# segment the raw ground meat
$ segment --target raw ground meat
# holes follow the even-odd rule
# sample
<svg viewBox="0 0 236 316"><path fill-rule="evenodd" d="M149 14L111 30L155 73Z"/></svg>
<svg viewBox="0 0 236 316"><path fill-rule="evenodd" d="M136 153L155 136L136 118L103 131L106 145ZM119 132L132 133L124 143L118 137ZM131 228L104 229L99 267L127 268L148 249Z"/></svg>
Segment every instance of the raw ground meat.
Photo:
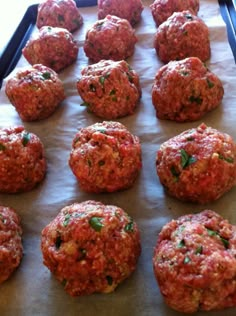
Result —
<svg viewBox="0 0 236 316"><path fill-rule="evenodd" d="M122 61L103 60L95 64L90 65L82 69L81 76L77 82L77 89L84 102L82 105L86 106L89 112L93 113L99 117L109 120L110 119L114 119L128 115L133 114L141 97L141 89L138 75L129 65L126 61L122 60Z"/></svg>
<svg viewBox="0 0 236 316"><path fill-rule="evenodd" d="M86 295L98 292L103 293L110 293L136 269L137 262L141 251L140 234L137 225L131 217L122 209L113 205L105 205L100 202L94 201L86 201L81 203L77 203L64 207L59 213L42 231L41 247L43 256L43 262L54 275L63 285L66 292L73 296Z"/></svg>
<svg viewBox="0 0 236 316"><path fill-rule="evenodd" d="M187 130L163 143L157 152L156 161L156 169L161 183L169 194L181 200L199 203L208 203L216 200L232 188L236 183L236 145L231 136L227 134L206 126L203 122L200 126Z"/></svg>
<svg viewBox="0 0 236 316"><path fill-rule="evenodd" d="M153 257L153 269L162 294L167 304L174 309L183 313L192 313L202 310L207 311L228 308L236 305L236 226L231 224L217 213L210 210L206 210L196 214L185 215L164 225L158 237Z"/></svg>

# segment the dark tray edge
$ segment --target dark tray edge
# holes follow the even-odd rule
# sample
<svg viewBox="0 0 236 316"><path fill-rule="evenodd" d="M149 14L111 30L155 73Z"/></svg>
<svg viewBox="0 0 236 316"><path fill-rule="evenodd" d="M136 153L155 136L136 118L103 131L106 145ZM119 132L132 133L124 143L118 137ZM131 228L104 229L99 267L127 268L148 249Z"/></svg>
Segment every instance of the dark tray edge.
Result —
<svg viewBox="0 0 236 316"><path fill-rule="evenodd" d="M229 43L231 47L231 48L234 58L236 64L236 4L235 0L218 0L222 17L226 24L228 37Z"/></svg>
<svg viewBox="0 0 236 316"><path fill-rule="evenodd" d="M22 50L30 36L35 25L37 16L38 4L33 5L29 6L24 15L22 19L11 38L4 50L0 58L0 89L1 89L4 78L14 69L21 55ZM77 7L84 7L93 6L97 5L97 0L76 0Z"/></svg>
<svg viewBox="0 0 236 316"><path fill-rule="evenodd" d="M0 88L1 90L3 80L15 67L21 55L22 48L25 46L26 42L30 36L32 30L35 25L37 16L38 4L28 7L22 19L14 33L3 52L0 58ZM218 0L220 8L221 14L226 24L229 43L231 47L233 54L235 62L236 64L236 16L235 5L234 0ZM76 0L77 7L81 7L92 6L97 4L97 0Z"/></svg>

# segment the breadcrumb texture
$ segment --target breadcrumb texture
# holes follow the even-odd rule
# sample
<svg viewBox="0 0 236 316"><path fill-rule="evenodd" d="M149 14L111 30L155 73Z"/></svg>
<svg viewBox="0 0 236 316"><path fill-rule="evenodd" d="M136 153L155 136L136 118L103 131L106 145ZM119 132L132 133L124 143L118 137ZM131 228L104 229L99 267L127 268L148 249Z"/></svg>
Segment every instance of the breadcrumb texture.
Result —
<svg viewBox="0 0 236 316"><path fill-rule="evenodd" d="M116 206L110 205L105 205L100 202L90 200L85 202L77 203L64 207L59 213L56 218L49 223L42 231L41 247L43 256L44 263L53 274L58 281L62 283L66 292L72 296L88 295L95 293L111 293L122 282L129 277L136 267L139 256L141 252L140 235L137 225L129 215L122 209Z"/></svg>
<svg viewBox="0 0 236 316"><path fill-rule="evenodd" d="M0 284L7 280L18 267L20 264L23 255L22 234L22 230L20 218L16 211L10 207L0 206Z"/></svg>
<svg viewBox="0 0 236 316"><path fill-rule="evenodd" d="M210 210L206 210L196 214L190 214L171 221L164 226L159 234L153 257L153 264L154 272L162 294L167 304L174 309L183 313L193 313L199 310L208 311L222 309L229 307L236 306L236 226L231 224L225 219L215 212Z"/></svg>

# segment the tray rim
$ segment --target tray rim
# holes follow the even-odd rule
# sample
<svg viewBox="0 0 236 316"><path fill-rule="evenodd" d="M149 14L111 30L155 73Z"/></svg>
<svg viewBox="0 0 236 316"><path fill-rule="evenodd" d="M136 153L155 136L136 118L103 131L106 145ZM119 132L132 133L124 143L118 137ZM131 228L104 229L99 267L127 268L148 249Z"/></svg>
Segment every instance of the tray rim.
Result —
<svg viewBox="0 0 236 316"><path fill-rule="evenodd" d="M35 26L37 16L38 4L34 4L28 7L20 22L9 41L2 53L0 57L0 90L1 90L3 81L10 73L15 67L21 55L21 52L26 42L30 36L34 26ZM235 62L236 64L236 0L218 0L219 5L222 17L226 24L229 44L232 51ZM77 7L83 7L97 5L97 0L75 0Z"/></svg>

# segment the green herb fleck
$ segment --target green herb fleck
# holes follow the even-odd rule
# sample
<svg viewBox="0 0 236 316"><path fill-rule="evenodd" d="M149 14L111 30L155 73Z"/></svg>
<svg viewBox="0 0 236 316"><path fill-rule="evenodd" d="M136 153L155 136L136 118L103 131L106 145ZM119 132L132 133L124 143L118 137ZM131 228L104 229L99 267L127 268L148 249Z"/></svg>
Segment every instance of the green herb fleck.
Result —
<svg viewBox="0 0 236 316"><path fill-rule="evenodd" d="M111 286L113 282L113 278L110 276L106 276L107 281L108 285L110 285Z"/></svg>
<svg viewBox="0 0 236 316"><path fill-rule="evenodd" d="M191 262L191 260L187 255L184 259L184 264L186 264L190 262Z"/></svg>
<svg viewBox="0 0 236 316"><path fill-rule="evenodd" d="M188 76L190 73L187 71L180 71L180 74L183 76Z"/></svg>
<svg viewBox="0 0 236 316"><path fill-rule="evenodd" d="M196 162L197 159L194 157L190 155L183 149L180 150L181 156L181 165L183 169L190 165L191 164L195 162Z"/></svg>
<svg viewBox="0 0 236 316"><path fill-rule="evenodd" d="M181 239L177 246L177 248L183 248L185 246L185 242L183 238L182 241Z"/></svg>
<svg viewBox="0 0 236 316"><path fill-rule="evenodd" d="M61 245L62 241L61 237L59 236L56 237L55 245L56 249L59 249Z"/></svg>
<svg viewBox="0 0 236 316"><path fill-rule="evenodd" d="M197 103L198 105L202 104L202 98L199 96L196 97L192 95L192 96L189 97L189 101L192 103Z"/></svg>
<svg viewBox="0 0 236 316"><path fill-rule="evenodd" d="M6 148L6 146L0 143L0 151L4 151Z"/></svg>
<svg viewBox="0 0 236 316"><path fill-rule="evenodd" d="M84 102L79 105L81 106L85 106L90 107L90 104L86 102Z"/></svg>
<svg viewBox="0 0 236 316"><path fill-rule="evenodd" d="M43 79L42 77L43 80L47 80L51 78L51 73L49 72L44 72L42 75Z"/></svg>
<svg viewBox="0 0 236 316"><path fill-rule="evenodd" d="M208 86L210 89L214 87L214 83L212 82L207 78L207 80L206 78Z"/></svg>
<svg viewBox="0 0 236 316"><path fill-rule="evenodd" d="M221 237L219 233L210 229L207 229L208 235L211 236L218 236L226 249L229 247L229 241L226 239L222 237Z"/></svg>
<svg viewBox="0 0 236 316"><path fill-rule="evenodd" d="M22 138L22 142L23 146L26 146L29 141L30 141L31 135L29 132L23 132Z"/></svg>
<svg viewBox="0 0 236 316"><path fill-rule="evenodd" d="M201 246L200 244L195 251L195 254L202 254L203 248L202 244Z"/></svg>
<svg viewBox="0 0 236 316"><path fill-rule="evenodd" d="M93 92L97 91L96 90L96 86L94 84L90 84L89 86L89 90Z"/></svg>
<svg viewBox="0 0 236 316"><path fill-rule="evenodd" d="M172 175L173 175L176 181L178 181L179 176L180 174L175 168L175 166L171 166L170 170Z"/></svg>
<svg viewBox="0 0 236 316"><path fill-rule="evenodd" d="M96 216L92 217L89 220L89 224L95 231L100 232L103 226L104 226L102 222L103 218L101 217L94 217Z"/></svg>
<svg viewBox="0 0 236 316"><path fill-rule="evenodd" d="M134 230L134 224L132 218L131 221L125 225L124 231L125 230L127 232L133 232Z"/></svg>
<svg viewBox="0 0 236 316"><path fill-rule="evenodd" d="M230 163L234 163L234 158L230 157L225 157L221 154L217 154L219 155L219 159L225 160L226 162Z"/></svg>
<svg viewBox="0 0 236 316"><path fill-rule="evenodd" d="M64 16L59 14L58 17L58 21L60 22L64 22Z"/></svg>
<svg viewBox="0 0 236 316"><path fill-rule="evenodd" d="M105 161L103 160L101 160L98 162L99 166L103 166L105 163Z"/></svg>
<svg viewBox="0 0 236 316"><path fill-rule="evenodd" d="M67 283L67 280L65 278L61 283L63 287L65 287Z"/></svg>
<svg viewBox="0 0 236 316"><path fill-rule="evenodd" d="M191 14L187 13L188 14L185 14L186 19L189 20L193 20L193 18Z"/></svg>
<svg viewBox="0 0 236 316"><path fill-rule="evenodd" d="M91 167L92 165L92 163L90 159L87 159L88 166Z"/></svg>
<svg viewBox="0 0 236 316"><path fill-rule="evenodd" d="M69 223L71 216L71 214L66 214L65 218L63 222L63 226L66 227Z"/></svg>
<svg viewBox="0 0 236 316"><path fill-rule="evenodd" d="M109 94L111 96L116 94L116 90L114 89L112 89Z"/></svg>
<svg viewBox="0 0 236 316"><path fill-rule="evenodd" d="M105 80L111 75L108 73L103 76L99 77L99 82L102 83L100 84L104 86L104 84Z"/></svg>

